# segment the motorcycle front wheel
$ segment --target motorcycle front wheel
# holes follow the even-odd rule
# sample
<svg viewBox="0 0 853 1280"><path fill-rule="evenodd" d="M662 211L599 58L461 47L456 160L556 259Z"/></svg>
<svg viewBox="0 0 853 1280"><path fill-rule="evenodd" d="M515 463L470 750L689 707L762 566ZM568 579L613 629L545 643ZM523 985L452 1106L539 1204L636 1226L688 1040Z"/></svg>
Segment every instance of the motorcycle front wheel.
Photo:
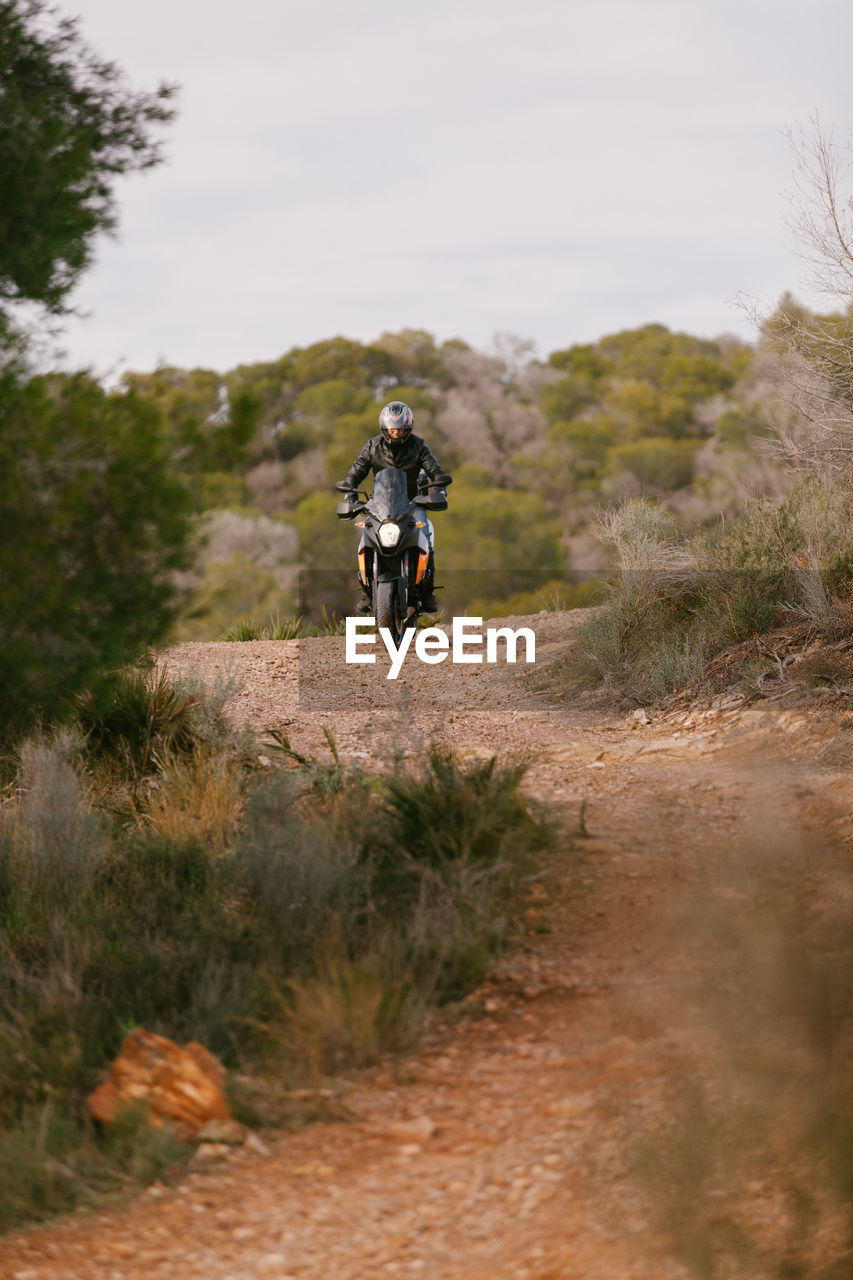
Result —
<svg viewBox="0 0 853 1280"><path fill-rule="evenodd" d="M399 647L405 627L405 617L401 610L397 583L393 581L387 582L374 582L374 597L373 602L377 628L387 628L391 633L395 646Z"/></svg>

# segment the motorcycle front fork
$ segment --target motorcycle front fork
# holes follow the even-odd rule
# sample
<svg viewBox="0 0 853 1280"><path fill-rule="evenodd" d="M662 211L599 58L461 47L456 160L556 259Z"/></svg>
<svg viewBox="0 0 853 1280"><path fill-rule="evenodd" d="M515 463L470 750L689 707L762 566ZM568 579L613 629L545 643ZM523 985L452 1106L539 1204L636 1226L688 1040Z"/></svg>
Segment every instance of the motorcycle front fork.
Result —
<svg viewBox="0 0 853 1280"><path fill-rule="evenodd" d="M410 552L406 553L406 566L408 578L408 600L418 602L426 594L434 589L434 556L431 550L428 565L423 578L420 583L416 583L413 579L411 564L412 557ZM375 561L372 556L368 563L367 583L363 582L360 575L357 575L360 587L366 598L372 603L373 595L373 576Z"/></svg>

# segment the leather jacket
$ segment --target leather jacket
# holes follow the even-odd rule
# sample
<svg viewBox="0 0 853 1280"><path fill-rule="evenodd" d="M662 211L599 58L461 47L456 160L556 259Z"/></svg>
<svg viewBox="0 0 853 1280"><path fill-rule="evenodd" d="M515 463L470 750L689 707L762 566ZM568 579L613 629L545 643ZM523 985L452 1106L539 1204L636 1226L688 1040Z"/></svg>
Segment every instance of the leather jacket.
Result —
<svg viewBox="0 0 853 1280"><path fill-rule="evenodd" d="M351 485L353 490L357 489L372 468L374 474L386 468L393 467L404 470L407 474L408 494L410 499L417 495L419 473L423 471L431 481L441 475L446 474L422 438L413 434L393 446L380 434L369 439L351 466L345 478L345 483Z"/></svg>

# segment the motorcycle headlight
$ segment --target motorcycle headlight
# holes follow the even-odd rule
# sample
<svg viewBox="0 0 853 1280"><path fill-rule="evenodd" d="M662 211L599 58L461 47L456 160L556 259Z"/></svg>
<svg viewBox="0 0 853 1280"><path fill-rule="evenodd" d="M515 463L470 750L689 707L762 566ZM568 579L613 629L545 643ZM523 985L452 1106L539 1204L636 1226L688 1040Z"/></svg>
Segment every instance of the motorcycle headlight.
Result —
<svg viewBox="0 0 853 1280"><path fill-rule="evenodd" d="M384 523L379 527L378 534L379 541L384 548L392 548L396 546L400 539L401 533L400 527L396 523L388 521Z"/></svg>

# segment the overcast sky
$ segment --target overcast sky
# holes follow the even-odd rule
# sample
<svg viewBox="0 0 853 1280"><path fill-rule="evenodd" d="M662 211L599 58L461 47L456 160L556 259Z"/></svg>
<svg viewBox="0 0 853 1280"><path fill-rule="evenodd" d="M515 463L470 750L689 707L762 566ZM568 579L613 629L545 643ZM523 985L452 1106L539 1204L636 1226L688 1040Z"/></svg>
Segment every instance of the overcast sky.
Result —
<svg viewBox="0 0 853 1280"><path fill-rule="evenodd" d="M751 336L749 322L733 301L742 292L773 301L786 287L798 291L804 274L785 223L784 191L793 183L786 129L814 113L846 143L853 127L853 4L848 0L585 0L301 0L145 0L58 0L65 13L78 13L91 44L125 68L135 88L151 88L163 78L180 84L179 118L168 131L166 166L120 181L120 236L100 243L97 263L73 298L91 316L71 322L63 339L72 364L91 364L99 373L171 363L224 369L339 334L367 341L384 331L413 326L487 348L497 329L534 338L540 353L653 320L709 337L725 331Z"/></svg>

